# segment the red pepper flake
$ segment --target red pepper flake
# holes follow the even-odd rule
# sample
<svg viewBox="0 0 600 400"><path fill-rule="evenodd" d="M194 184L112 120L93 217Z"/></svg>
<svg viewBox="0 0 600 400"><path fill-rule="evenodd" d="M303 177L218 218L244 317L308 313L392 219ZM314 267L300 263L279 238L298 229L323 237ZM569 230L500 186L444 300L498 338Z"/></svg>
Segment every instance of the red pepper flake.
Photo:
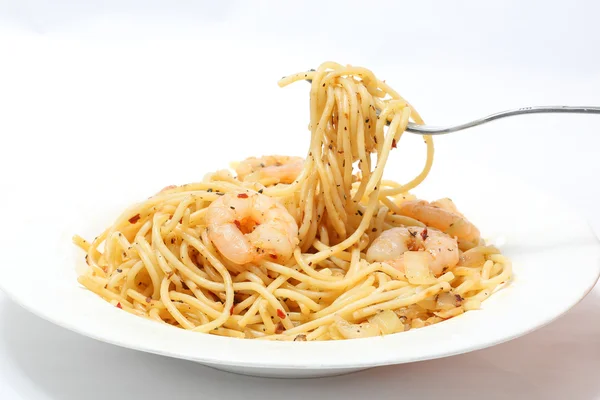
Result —
<svg viewBox="0 0 600 400"><path fill-rule="evenodd" d="M238 229L241 229L241 225L240 221L236 220L234 220L234 223Z"/></svg>
<svg viewBox="0 0 600 400"><path fill-rule="evenodd" d="M149 303L153 300L152 299L149 295L148 298L147 296L145 300L148 304Z"/></svg>
<svg viewBox="0 0 600 400"><path fill-rule="evenodd" d="M269 256L273 259L277 259L277 256L273 254L269 254Z"/></svg>
<svg viewBox="0 0 600 400"><path fill-rule="evenodd" d="M236 196L239 198L248 198L248 194L244 193L241 193Z"/></svg>
<svg viewBox="0 0 600 400"><path fill-rule="evenodd" d="M230 309L230 315L233 315L234 311L234 305L232 305Z"/></svg>
<svg viewBox="0 0 600 400"><path fill-rule="evenodd" d="M116 306L117 308L122 309L123 308L120 302L118 302Z"/></svg>
<svg viewBox="0 0 600 400"><path fill-rule="evenodd" d="M392 142L392 148L397 148L397 143L395 139L393 139Z"/></svg>
<svg viewBox="0 0 600 400"><path fill-rule="evenodd" d="M421 236L423 240L426 240L428 236L428 234L427 227L425 227L421 233Z"/></svg>
<svg viewBox="0 0 600 400"><path fill-rule="evenodd" d="M284 319L286 316L285 312L283 310L279 309L277 309L277 314L279 318Z"/></svg>
<svg viewBox="0 0 600 400"><path fill-rule="evenodd" d="M139 213L135 215L128 220L131 224L134 224L139 221L140 217L141 218Z"/></svg>

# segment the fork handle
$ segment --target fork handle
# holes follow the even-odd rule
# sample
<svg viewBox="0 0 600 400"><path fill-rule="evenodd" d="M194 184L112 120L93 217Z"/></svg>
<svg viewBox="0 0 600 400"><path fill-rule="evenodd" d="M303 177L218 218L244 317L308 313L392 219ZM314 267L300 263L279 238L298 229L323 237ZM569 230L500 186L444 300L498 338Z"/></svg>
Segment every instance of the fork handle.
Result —
<svg viewBox="0 0 600 400"><path fill-rule="evenodd" d="M473 121L458 125L452 126L440 127L425 125L418 125L414 123L409 123L406 130L413 133L431 135L438 135L450 133L463 130L490 122L495 120L513 116L528 114L549 113L564 113L587 114L600 114L600 107L592 106L534 106L532 107L524 107L505 111L493 114L487 116Z"/></svg>

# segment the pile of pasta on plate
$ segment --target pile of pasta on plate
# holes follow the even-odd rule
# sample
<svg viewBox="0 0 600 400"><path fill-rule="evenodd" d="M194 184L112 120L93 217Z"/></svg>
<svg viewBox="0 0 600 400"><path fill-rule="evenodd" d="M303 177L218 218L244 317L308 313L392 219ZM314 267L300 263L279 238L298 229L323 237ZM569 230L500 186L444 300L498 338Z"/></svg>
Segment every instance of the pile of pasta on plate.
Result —
<svg viewBox="0 0 600 400"><path fill-rule="evenodd" d="M441 322L475 308L511 278L511 263L497 248L484 244L479 231L448 198L428 202L410 194L427 176L433 164L433 139L425 135L426 156L422 172L409 182L400 183L382 179L386 162L400 142L409 121L424 123L414 107L368 69L326 62L317 69L288 76L279 81L282 87L297 81L310 81L310 145L305 158L274 155L258 155L233 164L233 170L221 170L207 174L200 182L165 188L148 199L131 206L91 243L76 235L73 241L86 252L87 271L78 278L81 284L111 304L135 315L188 330L238 338L300 341L350 339L392 334Z"/></svg>

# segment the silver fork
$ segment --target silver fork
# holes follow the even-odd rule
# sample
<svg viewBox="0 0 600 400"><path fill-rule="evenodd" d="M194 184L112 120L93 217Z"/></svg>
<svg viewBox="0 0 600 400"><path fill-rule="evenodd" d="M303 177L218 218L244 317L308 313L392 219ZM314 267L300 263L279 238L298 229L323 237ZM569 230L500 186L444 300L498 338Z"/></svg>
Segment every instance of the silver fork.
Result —
<svg viewBox="0 0 600 400"><path fill-rule="evenodd" d="M489 115L469 122L452 126L442 126L420 125L410 122L408 124L406 131L423 135L439 135L446 134L463 130L490 122L496 120L509 117L527 114L554 113L592 114L600 114L600 107L594 106L531 106L508 110ZM312 79L306 79L307 82L311 83ZM381 110L376 110L377 116Z"/></svg>
<svg viewBox="0 0 600 400"><path fill-rule="evenodd" d="M496 120L508 117L527 114L550 113L564 113L587 114L600 114L600 107L590 106L534 106L532 107L526 107L499 112L473 121L453 126L440 126L420 125L409 122L406 130L410 132L425 135L440 135L463 130L490 122Z"/></svg>

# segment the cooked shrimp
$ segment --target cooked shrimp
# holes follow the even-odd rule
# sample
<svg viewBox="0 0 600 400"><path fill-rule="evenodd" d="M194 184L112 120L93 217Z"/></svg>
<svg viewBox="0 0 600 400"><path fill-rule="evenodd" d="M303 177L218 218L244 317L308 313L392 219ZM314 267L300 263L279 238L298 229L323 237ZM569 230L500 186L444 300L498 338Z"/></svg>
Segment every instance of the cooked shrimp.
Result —
<svg viewBox="0 0 600 400"><path fill-rule="evenodd" d="M304 158L274 155L272 156L264 156L260 158L251 157L241 162L236 166L235 170L240 180L253 181L260 181L264 179L272 179L280 183L291 183L301 174L304 164Z"/></svg>
<svg viewBox="0 0 600 400"><path fill-rule="evenodd" d="M171 189L173 189L177 187L176 185L169 185L167 186L166 186L160 190L157 194L159 194Z"/></svg>
<svg viewBox="0 0 600 400"><path fill-rule="evenodd" d="M386 262L404 273L404 267L403 254L408 251L416 251L423 250L429 253L431 257L429 264L429 268L433 274L437 276L448 270L454 268L459 261L459 253L456 239L434 229L418 227L397 227L385 231L373 241L366 253L367 262Z"/></svg>
<svg viewBox="0 0 600 400"><path fill-rule="evenodd" d="M237 193L228 193L215 200L207 209L206 219L209 231L209 238L222 255L236 264L244 264L252 262L257 262L266 257L281 262L285 262L290 259L298 242L298 227L295 220L284 207L275 200L264 195L254 192L239 192Z"/></svg>
<svg viewBox="0 0 600 400"><path fill-rule="evenodd" d="M399 205L401 214L416 219L449 235L458 239L458 245L461 250L467 250L478 245L480 241L480 233L476 226L467 220L457 209L453 202L449 199L442 199L431 203L423 200L404 201Z"/></svg>

